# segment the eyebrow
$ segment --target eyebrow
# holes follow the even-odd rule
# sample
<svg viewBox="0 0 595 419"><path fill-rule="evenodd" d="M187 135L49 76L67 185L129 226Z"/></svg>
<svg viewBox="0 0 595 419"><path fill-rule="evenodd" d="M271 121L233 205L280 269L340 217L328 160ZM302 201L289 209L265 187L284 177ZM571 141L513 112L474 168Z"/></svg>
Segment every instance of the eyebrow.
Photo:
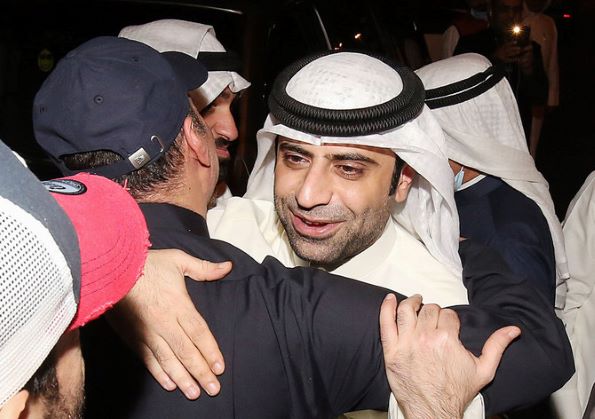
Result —
<svg viewBox="0 0 595 419"><path fill-rule="evenodd" d="M334 161L356 161L368 163L378 165L376 161L371 158L355 152L349 152L347 153L339 153L330 155L330 159Z"/></svg>
<svg viewBox="0 0 595 419"><path fill-rule="evenodd" d="M298 153L303 155L307 157L312 157L312 154L307 151L298 145L292 143L282 142L279 145L279 150L282 151L288 151Z"/></svg>
<svg viewBox="0 0 595 419"><path fill-rule="evenodd" d="M376 161L371 158L359 153L355 152L346 152L344 153L332 153L324 157L332 161L356 161L363 162L375 165L379 165ZM309 152L296 144L283 142L279 146L279 150L286 151L290 151L298 153L303 155L307 157L312 157L312 153Z"/></svg>

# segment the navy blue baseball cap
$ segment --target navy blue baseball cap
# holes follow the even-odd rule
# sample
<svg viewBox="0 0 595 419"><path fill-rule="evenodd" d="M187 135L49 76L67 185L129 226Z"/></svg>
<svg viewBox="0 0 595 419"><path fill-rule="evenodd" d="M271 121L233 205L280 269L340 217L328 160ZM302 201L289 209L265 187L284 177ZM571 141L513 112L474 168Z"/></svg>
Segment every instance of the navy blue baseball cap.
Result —
<svg viewBox="0 0 595 419"><path fill-rule="evenodd" d="M187 92L201 86L208 77L207 69L194 58L181 53L170 52L161 54L145 44L123 38L111 37L97 37L71 51L62 59L45 81L34 99L33 116L33 126L37 142L53 158L64 174L69 175L76 173L64 164L61 156L103 150L114 152L121 156L122 160L109 165L96 167L87 171L111 178L115 178L139 169L161 157L169 148L177 136L189 111Z"/></svg>

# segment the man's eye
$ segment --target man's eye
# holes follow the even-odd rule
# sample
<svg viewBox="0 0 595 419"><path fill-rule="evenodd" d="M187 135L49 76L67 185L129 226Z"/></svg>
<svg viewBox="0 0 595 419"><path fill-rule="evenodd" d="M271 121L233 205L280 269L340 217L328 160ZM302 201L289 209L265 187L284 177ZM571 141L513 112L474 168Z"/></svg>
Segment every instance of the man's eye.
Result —
<svg viewBox="0 0 595 419"><path fill-rule="evenodd" d="M202 110L200 113L203 117L213 112L214 108L215 102L212 102L204 108Z"/></svg>
<svg viewBox="0 0 595 419"><path fill-rule="evenodd" d="M363 168L351 166L349 165L339 165L337 166L336 166L338 171L340 175L349 179L357 178L363 174L364 170Z"/></svg>
<svg viewBox="0 0 595 419"><path fill-rule="evenodd" d="M283 157L284 160L288 165L293 166L303 165L307 164L307 160L306 159L299 155L293 154L289 154L285 153Z"/></svg>

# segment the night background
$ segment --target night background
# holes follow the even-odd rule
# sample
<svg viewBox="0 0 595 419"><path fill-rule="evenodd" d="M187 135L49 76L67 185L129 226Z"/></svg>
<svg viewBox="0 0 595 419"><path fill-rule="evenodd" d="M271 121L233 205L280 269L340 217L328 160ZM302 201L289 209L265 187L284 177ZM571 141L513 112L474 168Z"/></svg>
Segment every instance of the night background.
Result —
<svg viewBox="0 0 595 419"><path fill-rule="evenodd" d="M431 60L423 35L442 33L449 24L453 11L463 6L457 1L430 1L372 0L357 2L335 0L319 1L124 1L92 0L88 1L4 1L0 9L0 138L25 157L33 171L42 179L59 175L34 142L31 124L31 108L34 95L55 64L64 54L84 41L99 35L116 35L123 26L167 18L184 19L214 25L218 37L225 47L241 54L244 64L243 74L253 85L242 98L238 108L240 139L236 146L236 158L230 184L235 193L242 193L249 170L255 157L255 131L261 127L266 115L266 99L272 79L282 68L297 58L311 52L333 48L364 48L390 57L415 69ZM559 0L553 2L547 12L556 22L559 35L560 106L546 117L536 161L537 166L548 181L559 218L563 218L568 204L588 174L595 169L595 45L595 0Z"/></svg>

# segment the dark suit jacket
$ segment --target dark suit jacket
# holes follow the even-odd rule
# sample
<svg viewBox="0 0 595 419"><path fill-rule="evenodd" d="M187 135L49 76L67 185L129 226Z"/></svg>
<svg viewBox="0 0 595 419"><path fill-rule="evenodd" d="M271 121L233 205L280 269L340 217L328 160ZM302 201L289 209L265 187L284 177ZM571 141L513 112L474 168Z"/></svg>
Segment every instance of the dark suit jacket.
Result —
<svg viewBox="0 0 595 419"><path fill-rule="evenodd" d="M461 235L499 251L514 273L524 277L547 297L552 305L554 304L556 278L554 248L548 224L540 208L535 202L500 179L489 176L479 182L454 194L459 215Z"/></svg>
<svg viewBox="0 0 595 419"><path fill-rule="evenodd" d="M232 260L235 268L225 281L211 282L187 281L188 291L216 337L226 360L226 372L221 376L222 394L212 398L204 395L195 401L188 401L180 393L163 391L140 363L106 329L84 330L83 345L87 362L88 418L233 418L323 418L358 409L386 409L390 390L385 377L378 323L379 308L387 290L313 269L301 268L287 269L271 257L259 264L231 245L208 239L205 220L188 210L165 204L145 204L141 206L147 220L154 248L178 248L205 259L216 261ZM524 282L504 271L502 260L484 248L465 241L461 246L461 254L465 262L464 278L473 305L454 307L461 319L461 339L469 349L478 355L487 336L502 325L517 324L522 328L523 336L507 350L495 381L483 391L489 413L535 402L562 385L574 371L568 342L562 325L555 317L548 303L533 292Z"/></svg>

